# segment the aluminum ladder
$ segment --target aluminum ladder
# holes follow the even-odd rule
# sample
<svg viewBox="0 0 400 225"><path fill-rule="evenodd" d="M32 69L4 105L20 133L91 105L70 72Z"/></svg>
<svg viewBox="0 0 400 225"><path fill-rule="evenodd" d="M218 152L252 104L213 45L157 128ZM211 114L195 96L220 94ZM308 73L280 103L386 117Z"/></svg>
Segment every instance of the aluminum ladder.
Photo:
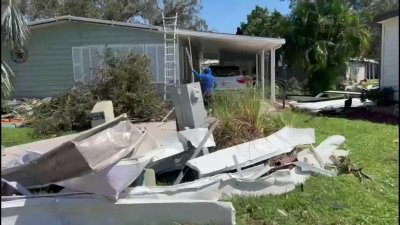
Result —
<svg viewBox="0 0 400 225"><path fill-rule="evenodd" d="M175 17L165 17L163 12L162 14L163 19L164 37L164 41L165 47L164 51L165 55L164 60L164 102L168 97L168 90L169 90L168 86L176 85L176 75L177 77L176 70L176 34L177 18L178 14L176 13Z"/></svg>

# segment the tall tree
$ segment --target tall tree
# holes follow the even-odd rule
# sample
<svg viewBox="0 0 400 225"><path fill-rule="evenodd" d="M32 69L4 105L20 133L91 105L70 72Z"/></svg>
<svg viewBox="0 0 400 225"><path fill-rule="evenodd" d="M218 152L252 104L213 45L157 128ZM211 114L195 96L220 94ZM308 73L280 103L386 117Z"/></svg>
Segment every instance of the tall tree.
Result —
<svg viewBox="0 0 400 225"><path fill-rule="evenodd" d="M197 30L207 30L207 25L205 20L200 18L199 15L200 11L202 8L200 0L163 0L161 8L165 16L169 17L174 16L178 13L178 26L182 28L192 29ZM158 25L162 24L162 20L159 13L155 24Z"/></svg>
<svg viewBox="0 0 400 225"><path fill-rule="evenodd" d="M314 92L319 92L331 89L341 75L345 74L348 62L350 58L361 56L367 49L369 45L370 35L367 29L361 22L357 13L348 6L344 0L320 0L316 1L308 1L297 4L291 16L292 26L286 37L287 44L285 52L285 58L292 64L299 64L307 71L309 88Z"/></svg>
<svg viewBox="0 0 400 225"><path fill-rule="evenodd" d="M349 3L350 8L354 10L359 14L361 22L366 25L368 29L371 34L371 41L369 50L364 53L363 57L376 59L380 58L380 25L374 22L374 19L377 15L394 10L399 8L399 0L342 0L345 2ZM285 1L289 2L289 8L294 9L297 4L308 2L312 2L316 0L281 0L282 2Z"/></svg>
<svg viewBox="0 0 400 225"><path fill-rule="evenodd" d="M282 15L282 14L275 10L273 12L269 12L268 8L263 8L259 6L256 6L247 17L247 22L241 22L241 29L245 35L251 35L269 37L284 37L288 30L290 25L288 18Z"/></svg>
<svg viewBox="0 0 400 225"><path fill-rule="evenodd" d="M20 10L25 12L31 20L66 15L78 16L91 18L95 18L118 21L136 21L131 19L135 17L140 17L154 25L162 25L162 20L161 14L163 11L166 16L171 16L178 12L178 27L183 28L199 30L206 30L207 26L204 20L199 17L199 13L201 9L201 4L200 0L115 0L26 0L25 6Z"/></svg>
<svg viewBox="0 0 400 225"><path fill-rule="evenodd" d="M27 27L22 15L19 10L14 0L1 0L1 39L2 47L6 47L13 50L19 48L23 46L27 40L29 32L28 27ZM13 89L12 81L11 80L14 75L12 71L8 65L2 59L1 66L1 85L2 97L9 97Z"/></svg>
<svg viewBox="0 0 400 225"><path fill-rule="evenodd" d="M349 0L351 8L355 10L359 15L361 20L368 28L371 34L371 45L369 49L364 56L364 57L376 59L380 58L380 52L381 30L379 24L375 23L374 19L377 15L385 13L399 8L399 0Z"/></svg>

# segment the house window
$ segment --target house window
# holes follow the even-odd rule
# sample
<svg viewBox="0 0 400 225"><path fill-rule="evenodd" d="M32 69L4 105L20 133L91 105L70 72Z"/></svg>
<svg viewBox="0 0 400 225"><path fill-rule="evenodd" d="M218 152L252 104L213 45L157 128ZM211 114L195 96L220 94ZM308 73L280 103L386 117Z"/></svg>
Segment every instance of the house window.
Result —
<svg viewBox="0 0 400 225"><path fill-rule="evenodd" d="M164 72L163 68L164 62L164 44L154 45L128 45L116 44L114 45L106 45L88 46L72 47L72 53L74 77L74 81L82 83L87 84L96 79L96 74L102 69L104 64L104 55L106 48L110 49L114 57L121 58L126 56L132 53L140 54L144 54L149 58L151 62L150 67L153 77L154 82L164 82Z"/></svg>

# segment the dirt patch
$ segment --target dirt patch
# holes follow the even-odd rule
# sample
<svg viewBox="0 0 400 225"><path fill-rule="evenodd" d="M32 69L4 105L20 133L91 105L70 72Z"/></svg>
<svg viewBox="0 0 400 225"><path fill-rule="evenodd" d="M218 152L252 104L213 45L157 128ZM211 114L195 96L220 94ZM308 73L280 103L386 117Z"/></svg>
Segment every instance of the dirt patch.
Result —
<svg viewBox="0 0 400 225"><path fill-rule="evenodd" d="M368 121L376 123L382 123L386 124L399 125L399 117L394 116L387 113L370 111L365 109L351 109L339 114L331 115L323 114L324 116L337 117L344 118L352 120L361 120Z"/></svg>

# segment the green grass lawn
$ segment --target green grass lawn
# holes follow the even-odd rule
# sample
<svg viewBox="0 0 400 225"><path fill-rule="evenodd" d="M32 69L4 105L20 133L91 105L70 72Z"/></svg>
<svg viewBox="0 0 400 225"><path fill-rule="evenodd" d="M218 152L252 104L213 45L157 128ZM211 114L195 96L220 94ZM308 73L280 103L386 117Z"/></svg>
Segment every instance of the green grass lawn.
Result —
<svg viewBox="0 0 400 225"><path fill-rule="evenodd" d="M38 140L39 140L39 138L35 137L31 134L33 133L31 128L1 128L1 144L5 146L6 147L28 143Z"/></svg>
<svg viewBox="0 0 400 225"><path fill-rule="evenodd" d="M285 195L244 198L238 197L228 200L233 202L236 212L236 219L238 225L251 224L275 224L279 225L300 224L331 224L345 225L366 224L398 224L398 190L399 166L398 157L399 151L398 144L393 141L398 139L398 126L378 124L368 122L331 118L313 117L306 115L287 112L283 115L287 123L294 127L305 128L315 128L317 141L319 143L329 136L338 134L346 137L345 148L350 151L350 158L353 163L363 168L363 171L377 179L385 181L393 185L392 187L378 180L372 181L368 180L362 185L356 177L343 175L334 178L320 177L313 177L304 184L304 193L299 188ZM9 146L5 141L12 141L12 144L21 144L35 140L29 134L30 130L25 128L11 129L2 129L2 143ZM279 214L278 209L284 211L286 215Z"/></svg>
<svg viewBox="0 0 400 225"><path fill-rule="evenodd" d="M398 144L394 142L398 137L398 126L386 125L360 121L352 121L344 119L313 117L302 114L285 113L285 118L292 126L302 128L315 128L317 143L332 135L342 135L346 137L345 148L350 151L351 162L363 168L364 172L378 179L391 183L393 187L387 185L379 181L366 180L363 186L356 177L343 175L334 178L320 177L313 177L304 184L304 193L299 188L285 195L245 198L235 198L231 200L235 205L237 224L318 224L346 224L350 225L359 224L398 224L398 182L399 174L398 169L399 165L398 158L399 151ZM285 211L286 216L279 213L277 209ZM335 209L335 206L342 206L344 209Z"/></svg>
<svg viewBox="0 0 400 225"><path fill-rule="evenodd" d="M8 147L16 145L24 144L40 140L45 139L56 137L56 136L49 137L42 136L44 137L39 137L33 134L33 129L28 127L24 127L22 128L1 128L1 144L5 146L6 147ZM67 135L72 133L74 132L66 132L61 134L62 135Z"/></svg>

